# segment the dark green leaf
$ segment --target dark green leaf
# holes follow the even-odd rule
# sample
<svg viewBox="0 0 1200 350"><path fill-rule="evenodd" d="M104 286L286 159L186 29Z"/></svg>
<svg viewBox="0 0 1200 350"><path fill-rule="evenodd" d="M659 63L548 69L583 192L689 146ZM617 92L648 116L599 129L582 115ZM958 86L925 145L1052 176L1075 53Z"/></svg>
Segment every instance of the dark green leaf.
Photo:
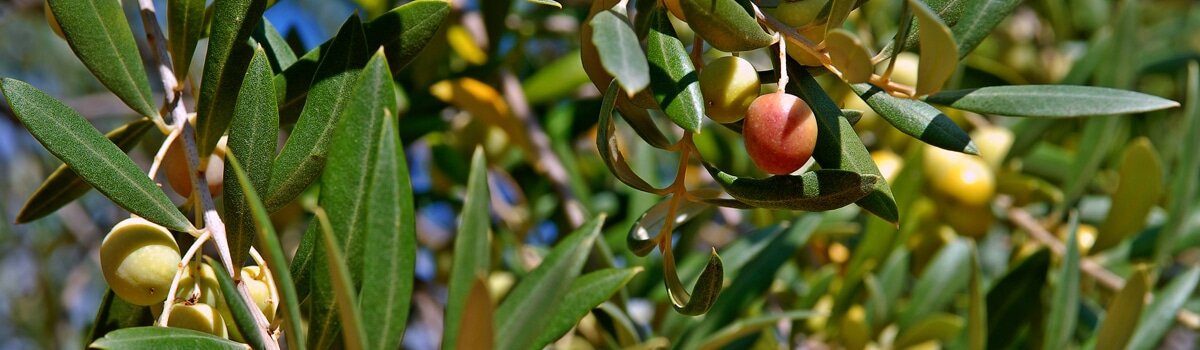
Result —
<svg viewBox="0 0 1200 350"><path fill-rule="evenodd" d="M95 341L109 333L121 329L154 324L154 320L149 307L130 304L119 297L110 290L106 289L90 331L89 341Z"/></svg>
<svg viewBox="0 0 1200 350"><path fill-rule="evenodd" d="M920 321L941 310L957 296L961 290L967 287L972 273L969 269L971 256L969 243L962 239L958 239L944 246L933 258L925 268L913 286L910 302L898 318L903 333L916 326Z"/></svg>
<svg viewBox="0 0 1200 350"><path fill-rule="evenodd" d="M1142 267L1137 269L1125 282L1125 286L1117 294L1109 305L1102 321L1096 333L1097 337L1095 341L1097 350L1110 350L1125 349L1139 325L1144 306L1144 301L1147 293L1151 287L1151 281L1146 268Z"/></svg>
<svg viewBox="0 0 1200 350"><path fill-rule="evenodd" d="M882 177L876 164L872 161L866 148L848 121L843 117L839 107L809 73L793 61L789 60L789 70L791 77L788 92L801 96L810 106L814 112L818 127L818 134L815 151L813 155L819 165L826 169L841 169L863 174L875 175L880 177L871 193L856 202L860 206L875 215L891 223L897 223L899 219L899 212L890 187Z"/></svg>
<svg viewBox="0 0 1200 350"><path fill-rule="evenodd" d="M174 74L179 78L188 76L189 69L193 58L196 46L205 28L205 0L168 0L167 5L168 31L168 47L172 61Z"/></svg>
<svg viewBox="0 0 1200 350"><path fill-rule="evenodd" d="M542 348L555 339L546 339L541 336L554 318L554 314L543 309L546 303L562 300L566 296L569 289L563 286L571 286L577 280L601 229L605 216L601 215L584 224L578 229L558 243L536 268L523 278L513 289L496 310L494 322L496 333L496 349L529 349Z"/></svg>
<svg viewBox="0 0 1200 350"><path fill-rule="evenodd" d="M338 320L341 322L334 322L330 319L319 319L314 315L310 322L309 343L320 350L332 346L337 339L343 338L344 346L350 349L362 349L367 338L362 325L362 319L358 307L358 298L345 255L332 226L322 209L318 208L316 217L321 229L322 244L319 250L323 250L329 278L316 277L312 293L319 301L330 297L336 301Z"/></svg>
<svg viewBox="0 0 1200 350"><path fill-rule="evenodd" d="M465 304L473 281L478 278L487 278L490 270L490 205L490 192L487 179L487 165L483 149L477 147L472 157L470 174L467 187L467 192L459 222L459 231L456 236L446 306L442 349L457 349L456 343L459 332L458 326L462 323L462 319L470 316L465 314Z"/></svg>
<svg viewBox="0 0 1200 350"><path fill-rule="evenodd" d="M554 304L553 308L546 310L552 316L543 329L537 334L533 344L549 344L560 338L578 324L582 318L602 303L609 299L638 274L642 270L641 266L624 269L617 269L613 268L596 271L580 276L571 283L569 289L563 297Z"/></svg>
<svg viewBox="0 0 1200 350"><path fill-rule="evenodd" d="M908 0L909 5L921 28L919 33L920 51L920 58L918 70L918 80L915 89L915 96L922 96L939 91L945 83L956 70L958 62L958 50L953 36L950 30L932 10L922 2L917 0Z"/></svg>
<svg viewBox="0 0 1200 350"><path fill-rule="evenodd" d="M196 108L196 140L199 154L202 159L210 154L228 127L234 111L243 80L255 48L250 46L248 39L265 11L267 0L215 0L212 6L211 21L203 73Z"/></svg>
<svg viewBox="0 0 1200 350"><path fill-rule="evenodd" d="M1124 151L1119 169L1119 181L1116 189L1111 198L1112 205L1105 220L1098 228L1096 240L1090 251L1098 252L1115 246L1126 238L1139 232L1145 227L1147 217L1159 201L1163 191L1164 173L1163 164L1149 139L1142 137L1131 142Z"/></svg>
<svg viewBox="0 0 1200 350"><path fill-rule="evenodd" d="M272 71L278 73L289 67L297 61L297 57L288 44L285 39L268 20L264 18L252 34L253 39L261 45L268 54L268 59L270 60Z"/></svg>
<svg viewBox="0 0 1200 350"><path fill-rule="evenodd" d="M636 174L625 159L617 143L618 137L613 120L613 107L619 97L617 82L613 82L609 87L602 102L596 138L597 148L604 163L616 178L627 185L641 191L655 193L659 191Z"/></svg>
<svg viewBox="0 0 1200 350"><path fill-rule="evenodd" d="M150 91L148 79L140 57L138 48L119 1L101 0L47 0L49 5L68 43L76 55L102 84L136 112L143 116L157 120L161 118Z"/></svg>
<svg viewBox="0 0 1200 350"><path fill-rule="evenodd" d="M631 227L627 236L627 245L631 252L638 256L645 256L657 247L658 236L663 233L662 230L667 221L668 212L673 212L675 216L672 226L677 227L685 223L712 206L708 204L687 200L683 200L676 204L671 194L642 214L635 224Z"/></svg>
<svg viewBox="0 0 1200 350"><path fill-rule="evenodd" d="M1080 302L1080 253L1078 241L1078 214L1072 214L1070 218L1069 232L1065 243L1066 247L1058 274L1057 283L1054 287L1043 345L1043 349L1060 349L1067 348L1075 332Z"/></svg>
<svg viewBox="0 0 1200 350"><path fill-rule="evenodd" d="M264 199L268 209L274 211L291 201L320 176L324 167L330 141L346 106L352 99L356 81L367 57L365 40L357 15L352 15L342 26L329 48L331 54L323 57L299 119L281 152L276 158L271 173L270 189Z"/></svg>
<svg viewBox="0 0 1200 350"><path fill-rule="evenodd" d="M1042 305L1040 296L1048 274L1051 253L1046 249L1042 249L1027 257L1005 275L988 291L986 299L987 319L987 349L1009 348L1014 345L1021 330L1033 322L1032 318L1040 316Z"/></svg>
<svg viewBox="0 0 1200 350"><path fill-rule="evenodd" d="M16 217L15 223L20 224L35 220L50 214L67 204L87 193L92 187L75 173L66 163L58 167L38 188L25 203ZM112 142L123 151L127 152L137 145L143 135L155 125L147 119L141 118L113 130L106 134L107 139Z"/></svg>
<svg viewBox="0 0 1200 350"><path fill-rule="evenodd" d="M233 319L226 322L232 321L249 346L255 349L266 349L265 342L270 337L264 337L266 330L260 329L255 319L254 312L251 308L256 306L247 305L238 290L238 284L224 268L217 267L213 269L217 278L224 301ZM222 266L216 260L206 256L205 259L210 266Z"/></svg>
<svg viewBox="0 0 1200 350"><path fill-rule="evenodd" d="M1134 333L1127 349L1146 350L1157 348L1162 338L1174 325L1177 314L1191 296L1200 280L1200 268L1192 267L1185 273L1174 278L1168 285L1155 295L1152 303L1146 308L1141 317L1141 324Z"/></svg>
<svg viewBox="0 0 1200 350"><path fill-rule="evenodd" d="M121 329L111 332L90 344L88 348L99 349L142 350L167 349L221 349L236 350L251 349L248 345L218 337L214 335L188 329L168 327L147 326Z"/></svg>
<svg viewBox="0 0 1200 350"><path fill-rule="evenodd" d="M123 208L150 221L176 231L190 231L192 226L187 219L170 201L158 186L118 147L106 138L82 117L66 105L28 84L11 78L4 78L0 83L0 87L15 115L44 147L69 166L88 183Z"/></svg>
<svg viewBox="0 0 1200 350"><path fill-rule="evenodd" d="M684 288L673 267L666 267L666 280L668 296L675 310L684 315L695 316L705 314L714 304L720 294L724 278L723 264L714 247L710 255L708 261L701 273L691 293Z"/></svg>
<svg viewBox="0 0 1200 350"><path fill-rule="evenodd" d="M953 26L953 34L958 47L958 55L960 59L965 57L977 47L993 30L999 24L1023 1L1017 0L973 0L967 5L968 9L962 12L962 17Z"/></svg>
<svg viewBox="0 0 1200 350"><path fill-rule="evenodd" d="M678 39L669 19L665 8L659 8L650 16L656 16L647 38L647 58L649 62L650 83L655 99L666 114L675 124L688 131L699 132L701 119L704 114L704 100L699 88L698 74L683 43Z"/></svg>
<svg viewBox="0 0 1200 350"><path fill-rule="evenodd" d="M996 86L964 90L945 91L926 97L924 101L949 107L981 113L1028 117L1073 117L1146 112L1179 106L1179 103L1156 96L1130 91L1099 87L1064 85L1023 85L1021 86Z"/></svg>
<svg viewBox="0 0 1200 350"><path fill-rule="evenodd" d="M623 16L612 10L607 10L598 13L593 17L590 23L594 31L592 39L597 49L601 63L607 72L611 73L630 97L650 85L649 70L645 54L642 50L639 41L633 30Z"/></svg>
<svg viewBox="0 0 1200 350"><path fill-rule="evenodd" d="M278 136L278 112L275 105L271 71L266 54L260 47L255 53L244 78L231 120L231 126L227 142L228 153L236 156L247 165L249 179L256 193L263 193L268 189L270 178L270 169L273 162ZM223 186L223 198L225 209L223 220L226 224L226 231L231 256L234 266L241 266L254 242L255 221L250 212L250 208L239 186ZM237 175L226 166L224 174L224 183L232 184L237 182Z"/></svg>
<svg viewBox="0 0 1200 350"><path fill-rule="evenodd" d="M715 180L734 198L745 203L759 208L813 211L824 211L840 208L855 202L873 191L876 184L881 178L874 175L866 175L844 170L817 170L798 175L777 175L763 179L741 178L724 172L705 162L706 168Z"/></svg>
<svg viewBox="0 0 1200 350"><path fill-rule="evenodd" d="M365 61L375 47L383 46L388 60L388 64L394 74L411 62L437 32L450 12L449 3L441 0L419 0L405 4L383 14L364 25L367 51L361 52L361 57L354 58ZM312 84L318 81L317 77L327 76L318 71L319 63L324 61L329 52L329 46L338 39L336 37L305 54L281 73L275 77L276 90L283 120L292 120L301 113L301 109L306 103L306 96L310 91Z"/></svg>
<svg viewBox="0 0 1200 350"><path fill-rule="evenodd" d="M749 51L765 47L773 42L773 37L765 32L759 25L753 16L749 13L735 0L679 0L680 5L692 29L713 47L719 50L728 52Z"/></svg>
<svg viewBox="0 0 1200 350"><path fill-rule="evenodd" d="M945 149L974 155L978 155L978 149L967 133L963 130L941 111L919 100L902 99L891 95L879 88L869 84L852 84L851 86L855 92L884 119L901 131L928 144Z"/></svg>

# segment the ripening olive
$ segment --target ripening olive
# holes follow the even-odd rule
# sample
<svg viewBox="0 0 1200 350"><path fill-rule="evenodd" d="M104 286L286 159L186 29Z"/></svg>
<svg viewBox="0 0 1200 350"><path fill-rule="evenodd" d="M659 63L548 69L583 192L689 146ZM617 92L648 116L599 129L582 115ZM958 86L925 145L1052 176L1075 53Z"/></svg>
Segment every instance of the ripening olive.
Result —
<svg viewBox="0 0 1200 350"><path fill-rule="evenodd" d="M781 91L760 96L754 100L747 112L743 129L744 143L750 157L759 168L769 173L778 175L789 174L797 170L809 160L814 150L817 136L817 125L812 111L804 101L797 97Z"/></svg>
<svg viewBox="0 0 1200 350"><path fill-rule="evenodd" d="M183 149L183 144L178 137L167 150L162 163L169 184L176 193L184 197L190 196L192 191L191 181L187 171L187 159ZM205 168L205 177L207 181L210 195L214 197L218 196L222 191L224 177L223 173L224 157L227 147L227 137L222 137L210 156L202 161L200 165Z"/></svg>
<svg viewBox="0 0 1200 350"><path fill-rule="evenodd" d="M116 294L124 300L134 305L150 305L165 300L181 259L178 245L168 230L158 225L141 218L129 218L117 224L104 239L100 248L100 263L105 280Z"/></svg>
<svg viewBox="0 0 1200 350"><path fill-rule="evenodd" d="M804 26L813 23L821 12L824 7L829 3L829 0L782 0L775 9L771 11L774 16L783 23L794 28Z"/></svg>
<svg viewBox="0 0 1200 350"><path fill-rule="evenodd" d="M274 283L266 275L259 266L248 266L242 268L241 272L242 276L242 282L246 284L249 292L256 305L264 314L268 320L273 321L274 319L277 303L273 296L275 293Z"/></svg>
<svg viewBox="0 0 1200 350"><path fill-rule="evenodd" d="M903 159L895 153L887 149L877 150L878 151L871 152L870 156L879 169L882 176L889 182L893 182L897 174L898 174L904 163Z"/></svg>
<svg viewBox="0 0 1200 350"><path fill-rule="evenodd" d="M168 323L168 327L184 328L212 334L221 337L228 337L226 326L223 318L215 308L208 304L201 303L193 304L180 303L173 306Z"/></svg>
<svg viewBox="0 0 1200 350"><path fill-rule="evenodd" d="M1014 140L1014 135L1006 128L994 126L985 126L976 129L971 133L970 137L976 144L978 148L980 156L992 169L999 169L1011 146Z"/></svg>
<svg viewBox="0 0 1200 350"><path fill-rule="evenodd" d="M218 305L221 301L220 287L214 270L208 263L192 263L187 267L185 275L181 278L176 295L177 300L187 300L192 297L198 286L199 290L198 298L190 301L198 303L204 303L212 305Z"/></svg>
<svg viewBox="0 0 1200 350"><path fill-rule="evenodd" d="M705 100L705 114L713 120L719 123L731 123L742 119L750 105L760 93L760 83L755 69L749 61L735 56L725 56L717 59L709 63L701 72L699 78L700 88Z"/></svg>
<svg viewBox="0 0 1200 350"><path fill-rule="evenodd" d="M995 191L995 180L992 171L982 159L978 157L941 149L925 144L924 155L926 177L935 193L944 196L958 205L964 205L980 207L987 205Z"/></svg>

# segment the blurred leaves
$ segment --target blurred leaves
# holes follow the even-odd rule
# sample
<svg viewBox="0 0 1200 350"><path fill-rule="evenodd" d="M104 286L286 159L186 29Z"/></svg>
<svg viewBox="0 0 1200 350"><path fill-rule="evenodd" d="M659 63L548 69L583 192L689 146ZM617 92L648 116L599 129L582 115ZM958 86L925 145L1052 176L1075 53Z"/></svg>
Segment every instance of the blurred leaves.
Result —
<svg viewBox="0 0 1200 350"><path fill-rule="evenodd" d="M1075 332L1080 304L1080 282L1081 278L1080 255L1078 232L1079 223L1078 214L1072 214L1065 243L1066 248L1057 275L1057 282L1052 289L1052 296L1043 345L1044 349L1053 349L1064 348L1068 346Z"/></svg>
<svg viewBox="0 0 1200 350"><path fill-rule="evenodd" d="M1126 238L1140 231L1145 227L1147 216L1159 201L1163 190L1163 164L1153 146L1147 138L1140 138L1131 142L1124 150L1119 168L1120 177L1116 190L1111 197L1112 205L1105 220L1099 227L1099 231L1091 251L1098 252L1116 245Z"/></svg>
<svg viewBox="0 0 1200 350"><path fill-rule="evenodd" d="M1019 337L1023 329L1037 327L1030 323L1038 322L1043 308L1040 296L1049 271L1051 252L1047 249L1041 249L1024 258L994 284L987 293L986 299L987 321L987 348L992 349L1014 346L1019 347L1030 340Z"/></svg>
<svg viewBox="0 0 1200 350"><path fill-rule="evenodd" d="M1145 266L1137 268L1132 275L1126 280L1125 285L1112 300L1096 334L1096 350L1125 349L1138 326L1144 307L1144 301L1147 293L1151 287L1152 282Z"/></svg>

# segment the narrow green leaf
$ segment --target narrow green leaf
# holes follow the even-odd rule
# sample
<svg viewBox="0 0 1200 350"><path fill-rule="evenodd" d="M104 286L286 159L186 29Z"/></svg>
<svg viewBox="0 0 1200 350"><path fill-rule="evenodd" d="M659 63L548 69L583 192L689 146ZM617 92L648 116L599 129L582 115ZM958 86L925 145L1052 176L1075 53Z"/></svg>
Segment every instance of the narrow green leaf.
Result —
<svg viewBox="0 0 1200 350"><path fill-rule="evenodd" d="M363 25L369 51L382 45L389 60L388 64L394 74L409 64L434 36L450 12L449 3L443 0L416 0L395 8ZM329 47L337 38L335 37L305 54L281 73L275 77L276 90L283 120L294 120L306 103L305 99L318 72L319 63L325 60L324 56L328 55ZM372 52L364 51L359 58L365 61Z"/></svg>
<svg viewBox="0 0 1200 350"><path fill-rule="evenodd" d="M864 83L851 85L852 89L874 110L887 121L901 131L928 144L945 149L975 155L979 154L977 147L968 134L964 131L947 116L939 110L922 101L898 98L887 93L873 85Z"/></svg>
<svg viewBox="0 0 1200 350"><path fill-rule="evenodd" d="M708 261L699 275L692 292L688 292L685 288L671 265L667 265L666 278L667 292L673 308L682 315L695 316L704 314L710 310L721 293L724 279L723 263L719 256L714 248L710 253Z"/></svg>
<svg viewBox="0 0 1200 350"><path fill-rule="evenodd" d="M54 212L63 206L86 194L92 187L86 182L66 164L62 164L44 181L25 203L16 217L15 223L19 224L29 222L41 218ZM137 145L145 133L153 128L154 124L145 118L140 118L106 133L105 137L123 151L127 152Z"/></svg>
<svg viewBox="0 0 1200 350"><path fill-rule="evenodd" d="M196 138L199 154L202 159L210 154L228 127L234 111L243 80L255 48L250 46L248 39L265 11L267 0L215 0L212 6L211 20L203 72L196 108Z"/></svg>
<svg viewBox="0 0 1200 350"><path fill-rule="evenodd" d="M964 326L964 321L960 316L943 313L935 313L924 318L910 328L899 334L895 344L896 347L902 349L907 348L930 341L936 341L945 343L957 336Z"/></svg>
<svg viewBox="0 0 1200 350"><path fill-rule="evenodd" d="M464 312L470 286L476 278L487 278L490 270L491 255L490 250L490 192L487 179L487 165L483 150L477 147L472 158L466 196L464 200L463 209L459 222L459 231L456 237L446 307L442 349L457 349L458 326L464 317L470 317Z"/></svg>
<svg viewBox="0 0 1200 350"><path fill-rule="evenodd" d="M956 297L962 289L967 287L970 280L970 245L963 239L958 239L944 246L924 269L921 275L914 284L909 305L900 313L899 322L903 333L916 326L921 320L942 309Z"/></svg>
<svg viewBox="0 0 1200 350"><path fill-rule="evenodd" d="M1047 249L1042 249L1025 258L994 284L988 292L986 298L987 320L987 349L1007 348L1021 345L1015 342L1022 329L1029 327L1034 317L1040 317L1043 307L1040 297L1049 271L1050 253Z"/></svg>
<svg viewBox="0 0 1200 350"><path fill-rule="evenodd" d="M540 335L544 332L554 318L553 314L542 309L546 303L562 300L566 295L569 289L563 287L572 285L577 279L600 232L605 216L599 215L586 223L559 242L534 270L529 273L512 290L496 310L494 324L496 331L496 349L528 349L541 348L555 339L544 339ZM546 341L546 344L534 341Z"/></svg>
<svg viewBox="0 0 1200 350"><path fill-rule="evenodd" d="M1099 87L1064 85L1023 85L1019 86L994 86L975 89L945 91L923 98L927 102L979 113L1026 117L1074 117L1115 114L1140 113L1169 108L1178 107L1178 102L1151 95L1130 91Z"/></svg>
<svg viewBox="0 0 1200 350"><path fill-rule="evenodd" d="M583 69L580 50L576 50L565 54L539 69L531 75L523 79L522 86L527 102L531 105L539 105L573 95L581 86L590 82L590 80Z"/></svg>
<svg viewBox="0 0 1200 350"><path fill-rule="evenodd" d="M967 348L971 350L982 350L986 349L988 333L987 326L987 307L982 283L982 275L983 273L980 261L980 255L975 244L971 244L971 263L972 269L971 278L968 289L969 294L967 326L968 328L967 340L968 344Z"/></svg>
<svg viewBox="0 0 1200 350"><path fill-rule="evenodd" d="M1092 251L1098 252L1116 245L1128 237L1141 231L1145 226L1147 217L1152 209L1157 205L1164 189L1164 175L1163 164L1149 139L1142 137L1131 142L1123 152L1122 161L1119 167L1120 176L1116 191L1112 196L1112 205L1104 222L1100 225Z"/></svg>
<svg viewBox="0 0 1200 350"><path fill-rule="evenodd" d="M233 113L227 144L229 154L235 155L247 165L248 175L256 193L263 193L268 189L270 177L269 170L272 166L278 137L278 111L275 105L271 71L265 51L260 47L255 53L246 72ZM227 237L231 256L234 266L241 266L248 256L250 248L254 243L255 221L250 212L250 207L244 197L240 186L223 186L224 216ZM224 183L232 184L237 181L237 175L225 166Z"/></svg>
<svg viewBox="0 0 1200 350"><path fill-rule="evenodd" d="M322 296L326 293L332 293L336 302L340 323L326 322L322 324L319 319L310 321L310 343L317 348L327 348L342 334L344 345L347 349L363 349L367 338L362 325L362 319L358 309L358 298L351 277L346 258L336 235L327 216L322 209L318 209L316 217L321 229L322 243L321 248L324 252L324 256L328 270L329 286L318 284L313 291L313 295ZM317 283L324 282L319 277ZM338 329L331 331L335 325Z"/></svg>
<svg viewBox="0 0 1200 350"><path fill-rule="evenodd" d="M646 60L646 54L642 51L638 38L624 17L611 9L597 13L591 20L590 24L594 29L593 41L597 49L601 63L607 72L613 75L630 97L649 86L650 82L648 64Z"/></svg>
<svg viewBox="0 0 1200 350"><path fill-rule="evenodd" d="M562 5L556 1L552 0L526 0L531 3L555 7L561 9Z"/></svg>
<svg viewBox="0 0 1200 350"><path fill-rule="evenodd" d="M825 44L833 65L842 71L844 80L849 83L860 83L867 82L874 70L870 53L863 45L859 39L849 32L842 29L836 29L827 33Z"/></svg>
<svg viewBox="0 0 1200 350"><path fill-rule="evenodd" d="M1200 267L1193 267L1183 274L1174 278L1168 285L1159 292L1155 294L1152 302L1142 314L1140 325L1134 333L1127 349L1146 350L1157 348L1162 338L1175 323L1176 315L1188 300L1200 281Z"/></svg>
<svg viewBox="0 0 1200 350"><path fill-rule="evenodd" d="M699 132L701 119L704 114L704 100L699 88L698 74L683 43L677 38L665 8L660 8L651 15L654 19L647 38L647 58L649 62L650 83L655 99L666 114L675 124L688 131Z"/></svg>
<svg viewBox="0 0 1200 350"><path fill-rule="evenodd" d="M886 221L896 224L899 220L899 212L890 187L882 177L876 164L872 161L866 148L847 120L843 118L840 108L809 73L793 61L789 60L790 83L787 91L802 97L813 110L817 121L818 131L816 150L813 155L819 165L825 169L841 169L863 174L875 175L880 177L871 193L856 202L859 206Z"/></svg>
<svg viewBox="0 0 1200 350"><path fill-rule="evenodd" d="M176 349L191 348L240 350L252 348L245 344L222 338L211 334L188 329L169 327L146 326L140 327L126 328L114 331L90 344L88 348L97 349L148 350L171 348Z"/></svg>
<svg viewBox="0 0 1200 350"><path fill-rule="evenodd" d="M801 175L777 175L763 179L741 178L724 172L705 162L706 168L719 185L735 199L759 208L813 211L825 211L840 208L855 202L872 192L880 177L873 175L866 175L844 170L819 170L807 172Z"/></svg>
<svg viewBox="0 0 1200 350"><path fill-rule="evenodd" d="M270 211L277 210L300 194L321 175L329 149L330 140L346 105L350 102L360 70L366 62L366 43L357 15L351 15L342 26L329 48L330 55L324 56L315 75L323 78L314 82L298 121L281 152L276 158L271 171L270 190L266 192L265 203Z"/></svg>
<svg viewBox="0 0 1200 350"><path fill-rule="evenodd" d="M120 2L107 0L47 0L50 8L73 52L101 83L137 113L155 120L161 119L150 91L148 79L134 38Z"/></svg>
<svg viewBox="0 0 1200 350"><path fill-rule="evenodd" d="M5 77L0 83L0 87L15 115L44 147L74 170L84 180L118 205L141 217L175 231L188 231L193 227L185 216L174 206L162 191L122 150L107 139L81 116L66 105L25 82Z"/></svg>
<svg viewBox="0 0 1200 350"><path fill-rule="evenodd" d="M704 350L711 350L720 349L731 342L748 335L754 334L763 330L774 326L783 320L800 320L820 315L813 311L804 310L802 311L790 311L764 316L739 320L725 327L704 339L700 344L699 349Z"/></svg>
<svg viewBox="0 0 1200 350"><path fill-rule="evenodd" d="M956 70L958 62L958 50L952 32L932 10L920 0L907 0L921 28L919 33L920 51L920 58L918 72L918 79L915 94L921 96L937 92Z"/></svg>
<svg viewBox="0 0 1200 350"><path fill-rule="evenodd" d="M658 190L643 179L630 167L617 143L618 139L613 118L613 109L618 97L618 85L615 81L609 86L602 102L596 138L597 148L604 163L611 173L619 180L629 186L644 192L657 192Z"/></svg>
<svg viewBox="0 0 1200 350"><path fill-rule="evenodd" d="M580 320L590 312L615 294L641 271L642 267L634 267L625 269L610 268L588 273L574 280L563 297L559 300L547 311L551 316L546 325L536 336L532 344L549 344L560 338L578 324Z"/></svg>
<svg viewBox="0 0 1200 350"><path fill-rule="evenodd" d="M958 59L964 58L978 46L1005 18L1009 16L1022 1L1018 0L973 0L968 2L968 9L962 12L962 17L953 26L953 35L958 47Z"/></svg>
<svg viewBox="0 0 1200 350"><path fill-rule="evenodd" d="M147 306L133 305L116 296L110 289L106 289L88 336L89 341L95 341L111 332L126 328L151 325L155 319Z"/></svg>
<svg viewBox="0 0 1200 350"><path fill-rule="evenodd" d="M1070 218L1068 238L1065 242L1066 248L1058 274L1057 283L1054 287L1043 345L1043 349L1060 349L1067 348L1075 332L1080 301L1080 253L1078 245L1078 214L1072 214Z"/></svg>
<svg viewBox="0 0 1200 350"><path fill-rule="evenodd" d="M1187 107L1184 113L1186 124L1180 146L1181 151L1176 159L1175 171L1171 178L1167 220L1160 233L1157 245L1158 257L1165 257L1176 249L1175 241L1184 234L1186 223L1195 203L1193 199L1197 197L1197 191L1200 187L1200 64L1194 62L1188 65L1189 72L1187 86ZM1160 258L1155 261L1164 261Z"/></svg>
<svg viewBox="0 0 1200 350"><path fill-rule="evenodd" d="M265 49L271 64L272 72L279 73L289 67L297 61L297 57L284 38L265 17L258 25L252 34L252 38Z"/></svg>
<svg viewBox="0 0 1200 350"><path fill-rule="evenodd" d="M465 302L465 313L471 317L462 317L457 337L457 349L495 349L495 330L492 322L494 310L486 282L481 278L475 278L470 289Z"/></svg>
<svg viewBox="0 0 1200 350"><path fill-rule="evenodd" d="M680 0L679 3L692 29L713 47L719 50L728 52L749 51L765 47L773 42L773 37L765 32L759 25L753 16L735 0Z"/></svg>
<svg viewBox="0 0 1200 350"><path fill-rule="evenodd" d="M289 268L292 272L296 287L298 299L303 300L308 297L311 290L312 280L313 274L312 269L316 247L319 243L319 238L318 225L311 219L306 219L306 229L302 236L298 247L292 258Z"/></svg>
<svg viewBox="0 0 1200 350"><path fill-rule="evenodd" d="M265 342L269 340L262 337L267 330L259 328L253 314L252 306L246 304L238 290L237 283L224 268L213 268L217 278L224 301L232 317L237 329L244 338L245 342L253 349L265 349ZM222 266L215 260L205 255L205 259L210 266Z"/></svg>
<svg viewBox="0 0 1200 350"><path fill-rule="evenodd" d="M167 4L168 34L168 49L170 53L173 66L173 72L182 82L182 78L188 76L197 43L205 30L205 0L169 0Z"/></svg>
<svg viewBox="0 0 1200 350"><path fill-rule="evenodd" d="M286 318L283 325L289 348L305 349L305 340L301 318L299 300L294 282L280 241L270 221L269 213L262 204L252 181L244 170L234 153L229 153L226 159L229 166L225 168L233 173L246 202L249 206L255 223L258 246L262 248L265 259L283 302L283 311ZM234 125L238 124L235 117Z"/></svg>
<svg viewBox="0 0 1200 350"><path fill-rule="evenodd" d="M1145 267L1140 267L1125 282L1125 286L1117 294L1109 305L1106 313L1096 333L1097 337L1095 342L1097 350L1108 350L1125 349L1139 325L1144 306L1144 301L1147 293L1151 287L1152 282Z"/></svg>
<svg viewBox="0 0 1200 350"><path fill-rule="evenodd" d="M673 202L672 195L668 195L659 202L644 212L630 229L627 238L627 244L630 251L636 255L644 257L654 250L657 246L657 238L667 221L667 216L674 206L674 214L673 227L678 227L712 206L707 203L685 200L680 201L676 206Z"/></svg>

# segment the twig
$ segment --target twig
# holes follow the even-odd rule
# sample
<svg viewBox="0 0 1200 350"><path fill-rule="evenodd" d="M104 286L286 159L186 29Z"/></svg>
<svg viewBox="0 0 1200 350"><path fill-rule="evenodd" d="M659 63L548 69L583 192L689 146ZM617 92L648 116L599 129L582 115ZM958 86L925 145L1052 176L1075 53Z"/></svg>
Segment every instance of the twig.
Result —
<svg viewBox="0 0 1200 350"><path fill-rule="evenodd" d="M1042 226L1026 211L1020 208L1009 208L1008 213L1008 218L1019 227L1027 232L1040 243L1050 248L1053 253L1060 256L1064 255L1065 249L1064 244ZM1080 267L1083 272L1091 276L1107 288L1116 291L1121 290L1125 283L1124 279L1109 271L1104 267L1092 259L1084 257L1080 261ZM1180 309L1176 316L1176 320L1181 324L1193 330L1200 328L1200 316L1186 309Z"/></svg>
<svg viewBox="0 0 1200 350"><path fill-rule="evenodd" d="M195 194L200 200L203 213L204 229L212 238L217 247L218 255L227 271L233 276L240 295L247 304L254 305L253 299L244 283L240 283L240 274L232 262L224 225L215 208L203 169L199 169L199 158L192 126L188 123L187 112L182 102L182 91L172 69L171 59L168 53L163 35L155 13L153 0L139 0L140 11L149 44L154 48L154 56L158 63L158 69L161 74L164 92L164 111L169 111L173 122L172 128L182 131L184 150L187 157L187 168ZM262 339L270 339L269 323L262 311L252 307L250 311L258 326ZM278 342L265 342L269 350L278 350ZM167 133L174 130L162 130Z"/></svg>

